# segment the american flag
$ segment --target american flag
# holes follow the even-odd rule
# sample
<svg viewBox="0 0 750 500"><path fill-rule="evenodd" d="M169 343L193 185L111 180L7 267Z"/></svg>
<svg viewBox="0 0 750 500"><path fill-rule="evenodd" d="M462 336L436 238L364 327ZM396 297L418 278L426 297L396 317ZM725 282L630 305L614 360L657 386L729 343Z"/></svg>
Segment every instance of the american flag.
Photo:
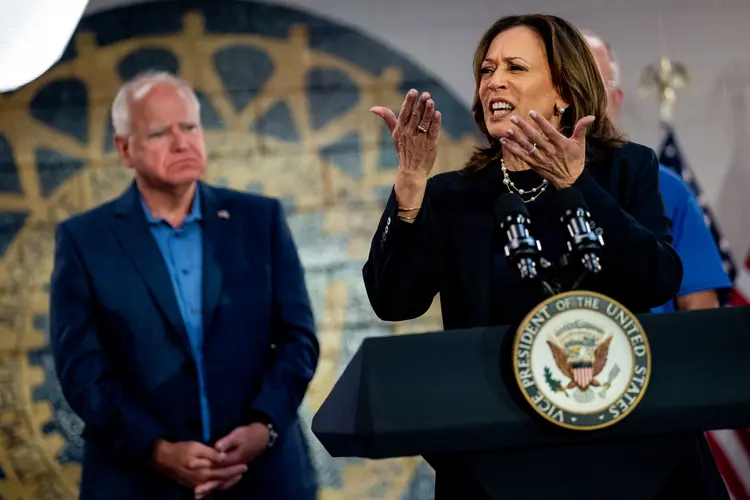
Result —
<svg viewBox="0 0 750 500"><path fill-rule="evenodd" d="M734 284L734 290L727 305L750 305L750 254L748 254L744 267L738 272L729 253L727 243L722 237L711 210L703 200L696 178L683 158L677 143L673 127L665 125L666 135L661 147L659 161L679 174L689 187L703 210L705 223L710 230L719 250L725 270ZM708 443L729 492L733 500L750 500L750 429L736 429L734 430L719 430L706 432Z"/></svg>
<svg viewBox="0 0 750 500"><path fill-rule="evenodd" d="M750 429L725 429L717 431L706 432L709 446L729 492L733 500L750 500ZM750 305L750 253L748 253L744 267L740 269L734 282L734 289L727 305L732 306L745 306Z"/></svg>
<svg viewBox="0 0 750 500"><path fill-rule="evenodd" d="M714 458L723 478L732 500L750 500L750 429L737 429L735 430L718 430L707 432L706 436Z"/></svg>
<svg viewBox="0 0 750 500"><path fill-rule="evenodd" d="M671 169L682 177L696 198L704 214L704 220L707 226L710 230L718 248L725 269L728 274L731 281L734 281L737 273L736 267L728 250L728 246L721 234L712 212L703 199L701 191L698 185L697 180L690 168L684 160L677 142L672 125L663 125L666 129L666 135L661 147L659 157L659 162L663 165Z"/></svg>
<svg viewBox="0 0 750 500"><path fill-rule="evenodd" d="M708 432L708 443L715 458L728 489L734 500L750 499L750 429L729 430ZM745 264L739 271L734 281L734 289L728 305L733 306L745 306L750 305L750 252L748 252Z"/></svg>
<svg viewBox="0 0 750 500"><path fill-rule="evenodd" d="M750 429L740 429L736 430L720 430L706 433L712 453L721 472L730 495L735 500L745 500L750 499ZM750 251L741 270L740 269L734 282L734 290L728 304L730 306L745 306L750 305Z"/></svg>

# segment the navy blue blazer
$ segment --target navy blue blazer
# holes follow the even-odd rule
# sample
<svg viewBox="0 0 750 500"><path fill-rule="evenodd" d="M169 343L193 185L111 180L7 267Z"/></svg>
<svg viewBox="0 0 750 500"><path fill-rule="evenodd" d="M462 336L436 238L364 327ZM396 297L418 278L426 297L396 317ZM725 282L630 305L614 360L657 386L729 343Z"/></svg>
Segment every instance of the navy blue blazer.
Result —
<svg viewBox="0 0 750 500"><path fill-rule="evenodd" d="M85 447L80 499L167 499L192 498L192 492L152 469L151 461L154 442L161 438L171 441L202 441L199 392L196 367L165 262L147 224L135 183L120 198L66 220L57 227L54 267L51 279L50 340L60 384L69 405L83 419ZM298 254L278 200L216 188L199 183L203 215L203 262L204 356L206 384L212 419L211 445L236 427L269 418L280 432L275 446L251 464L242 481L222 498L293 500L315 498L316 480L296 413L317 366L319 351L313 315Z"/></svg>

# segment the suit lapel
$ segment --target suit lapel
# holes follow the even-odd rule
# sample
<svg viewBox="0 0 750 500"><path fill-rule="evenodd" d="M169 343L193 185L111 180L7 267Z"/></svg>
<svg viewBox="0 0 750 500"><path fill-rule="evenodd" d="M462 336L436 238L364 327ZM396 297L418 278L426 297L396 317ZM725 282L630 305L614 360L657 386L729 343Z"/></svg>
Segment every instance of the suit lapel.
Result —
<svg viewBox="0 0 750 500"><path fill-rule="evenodd" d="M115 203L115 223L113 227L114 233L124 251L147 286L153 299L174 329L188 358L193 359L190 344L165 261L149 229L147 221L141 205L136 185L133 183L130 188Z"/></svg>
<svg viewBox="0 0 750 500"><path fill-rule="evenodd" d="M232 262L229 250L233 240L233 224L229 207L224 205L213 189L199 182L203 207L204 226L203 245L203 298L204 338L210 334L212 322L220 299L224 277Z"/></svg>

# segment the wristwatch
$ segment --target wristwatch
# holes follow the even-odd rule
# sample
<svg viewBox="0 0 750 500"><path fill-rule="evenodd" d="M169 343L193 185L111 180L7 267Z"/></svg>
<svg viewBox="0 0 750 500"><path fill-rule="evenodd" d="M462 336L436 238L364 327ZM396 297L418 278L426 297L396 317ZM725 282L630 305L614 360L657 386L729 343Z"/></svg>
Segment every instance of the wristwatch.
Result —
<svg viewBox="0 0 750 500"><path fill-rule="evenodd" d="M270 423L266 423L267 426L269 431L269 441L267 447L269 449L273 448L278 437L278 434L275 429L273 424L269 422Z"/></svg>
<svg viewBox="0 0 750 500"><path fill-rule="evenodd" d="M278 433L274 424L271 418L266 414L262 412L256 411L252 411L250 414L248 419L250 423L259 423L264 425L268 428L269 434L269 441L267 447L268 449L272 448L275 444L278 437Z"/></svg>

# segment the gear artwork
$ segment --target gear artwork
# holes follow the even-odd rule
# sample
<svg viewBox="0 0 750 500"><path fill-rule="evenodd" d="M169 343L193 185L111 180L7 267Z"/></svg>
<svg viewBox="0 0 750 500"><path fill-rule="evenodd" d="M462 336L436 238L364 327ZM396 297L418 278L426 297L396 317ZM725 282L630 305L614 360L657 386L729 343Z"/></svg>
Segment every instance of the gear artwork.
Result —
<svg viewBox="0 0 750 500"><path fill-rule="evenodd" d="M199 96L209 159L206 182L279 198L283 203L302 260L318 326L321 354L318 370L300 412L321 486L320 500L383 499L421 500L432 497L432 470L417 458L388 460L332 459L309 430L312 417L365 337L440 330L439 300L422 319L395 324L380 322L370 308L360 273L398 164L387 129L368 109L377 104L398 110L409 87L430 91L444 115L435 173L460 167L477 142L471 115L440 83L397 53L353 29L286 7L237 0L149 2L110 10L85 17L60 62L33 83L0 98L0 390L0 499L77 499L82 451L82 422L68 406L57 382L48 340L49 279L52 271L55 226L62 220L120 195L131 181L131 174L120 165L112 143L109 106L121 82L146 69L169 70L190 81Z"/></svg>

